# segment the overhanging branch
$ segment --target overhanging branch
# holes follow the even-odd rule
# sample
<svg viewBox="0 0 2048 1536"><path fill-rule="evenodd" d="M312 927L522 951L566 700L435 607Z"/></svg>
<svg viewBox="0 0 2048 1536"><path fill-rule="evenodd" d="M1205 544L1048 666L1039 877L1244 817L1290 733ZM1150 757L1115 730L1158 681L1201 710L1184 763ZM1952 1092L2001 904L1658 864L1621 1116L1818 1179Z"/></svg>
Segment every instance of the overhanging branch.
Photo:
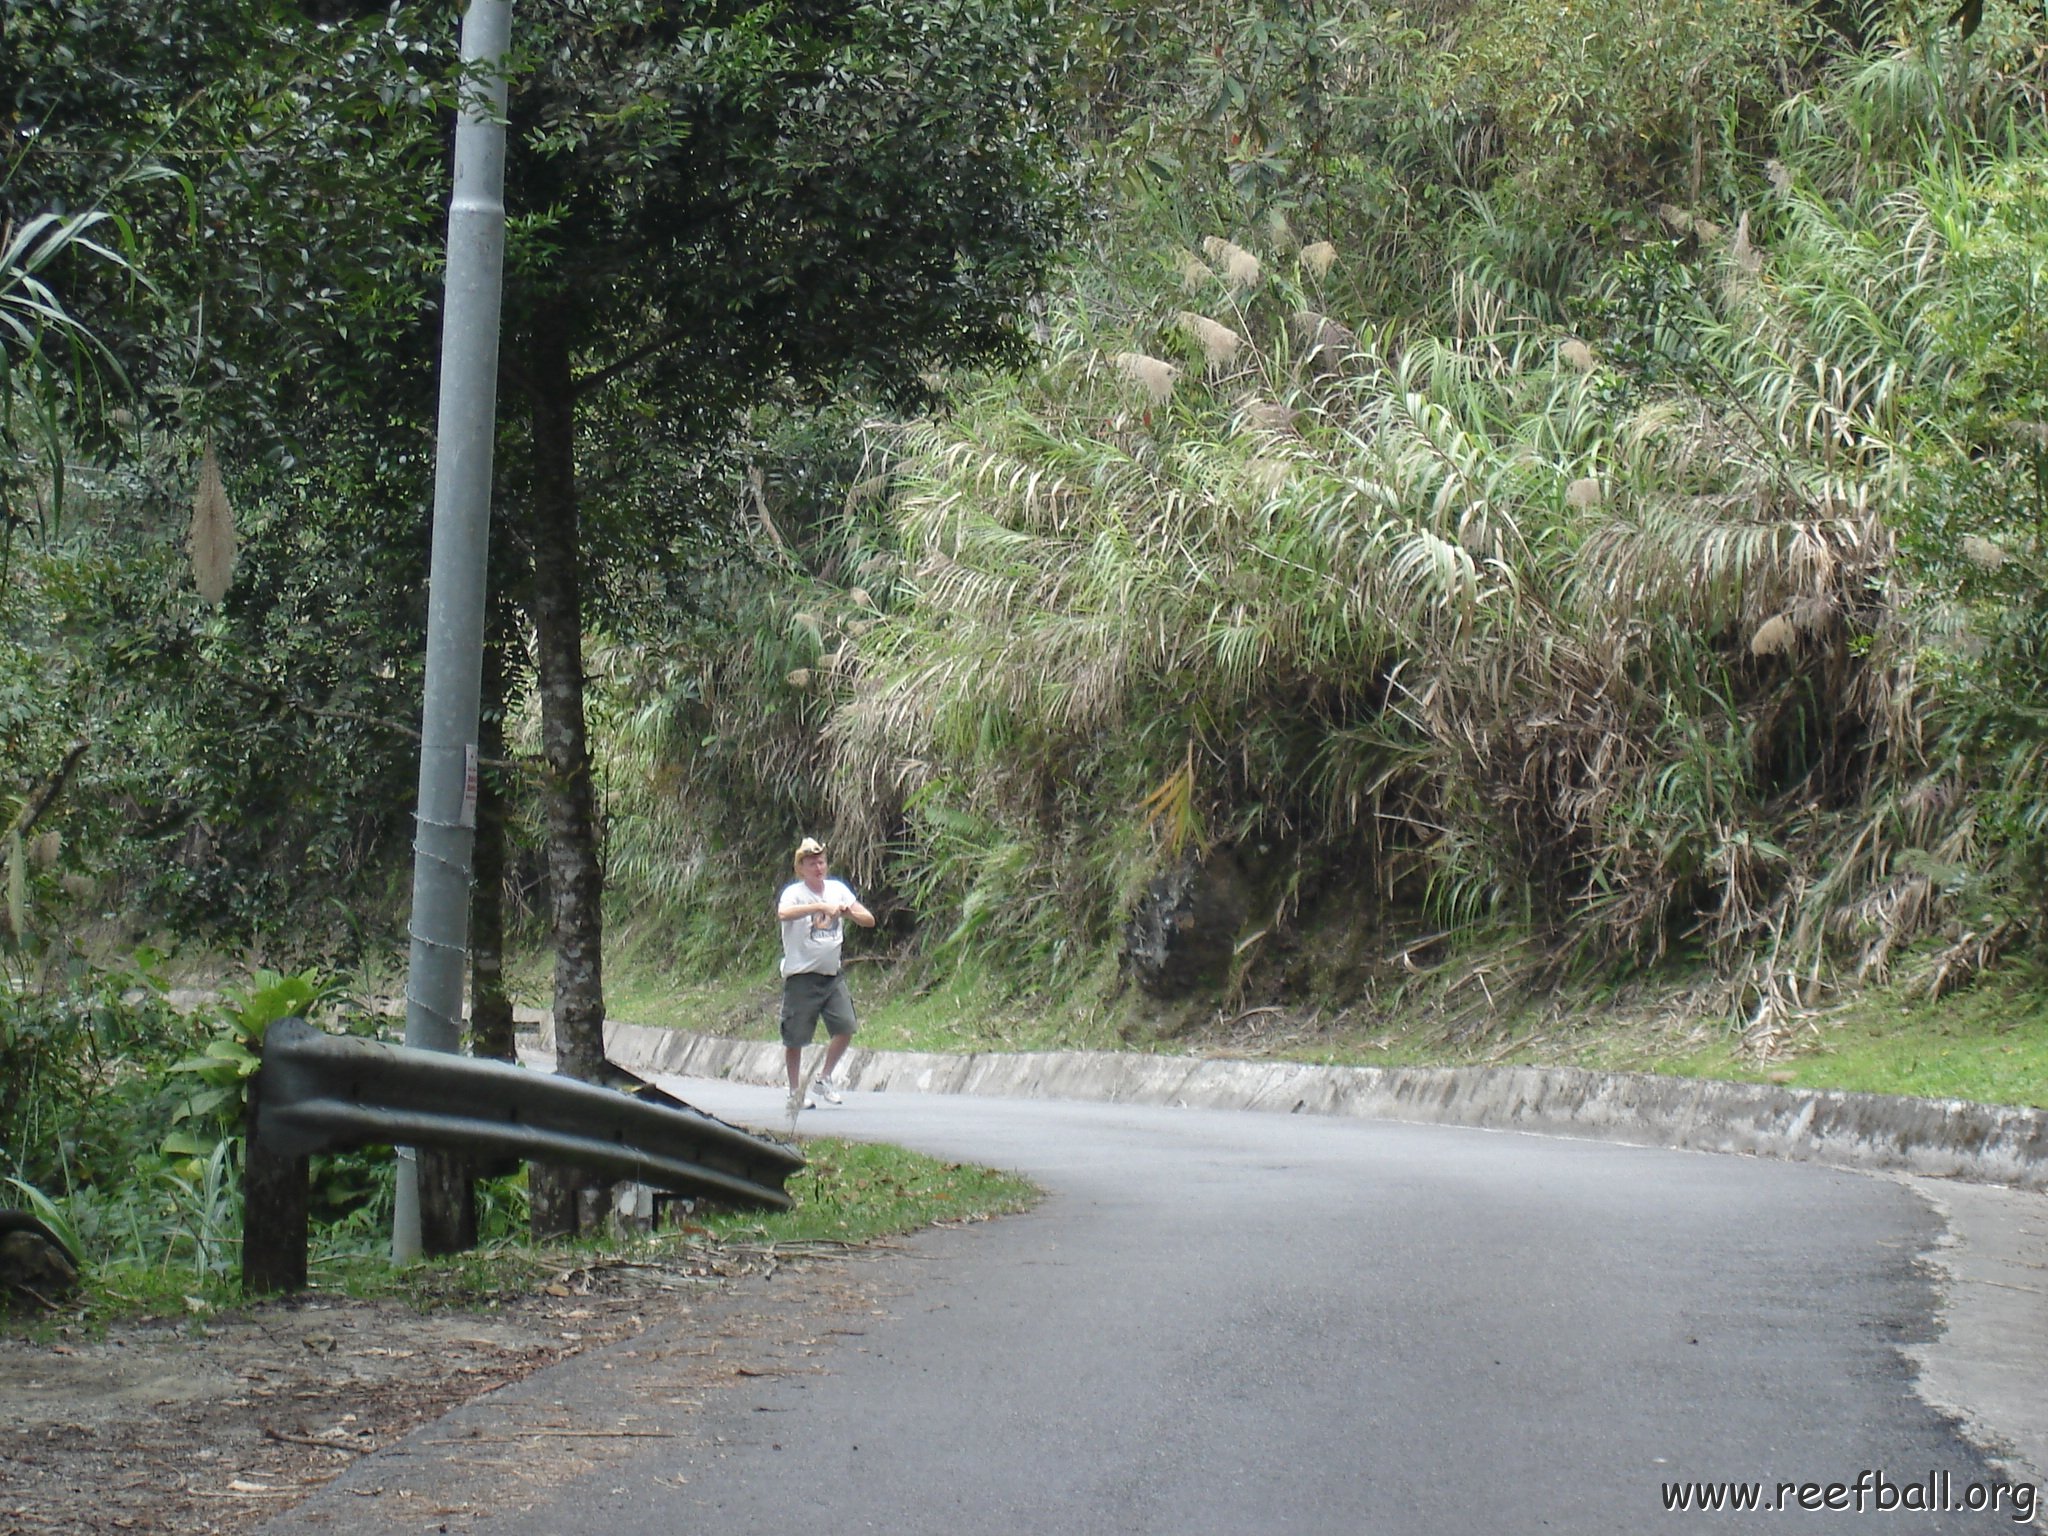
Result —
<svg viewBox="0 0 2048 1536"><path fill-rule="evenodd" d="M28 798L9 829L8 837L26 837L46 813L61 792L66 781L90 746L90 738L80 737L68 747L58 766Z"/></svg>
<svg viewBox="0 0 2048 1536"><path fill-rule="evenodd" d="M627 373L653 359L681 342L688 333L681 327L673 327L632 351L591 373L580 375L575 381L574 393L577 398L602 388Z"/></svg>
<svg viewBox="0 0 2048 1536"><path fill-rule="evenodd" d="M195 654L195 658L228 685L269 704L317 718L344 720L403 735L415 741L420 739L420 729L404 722L352 709L311 704L276 687L240 676L209 657ZM479 758L479 765L491 769L524 771L533 765L533 759Z"/></svg>

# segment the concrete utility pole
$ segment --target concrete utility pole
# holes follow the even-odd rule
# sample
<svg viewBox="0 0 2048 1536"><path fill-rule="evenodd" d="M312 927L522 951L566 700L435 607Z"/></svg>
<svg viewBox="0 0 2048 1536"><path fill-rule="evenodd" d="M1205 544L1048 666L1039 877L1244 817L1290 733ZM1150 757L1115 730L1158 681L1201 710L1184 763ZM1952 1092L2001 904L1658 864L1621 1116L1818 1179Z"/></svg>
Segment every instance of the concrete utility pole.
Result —
<svg viewBox="0 0 2048 1536"><path fill-rule="evenodd" d="M512 0L470 0L462 25L463 97L456 134L447 249L434 511L405 1045L451 1051L458 1048L464 987L477 789L477 739L494 441L504 239L505 61L510 45ZM394 1262L414 1261L423 1251L420 1164L412 1149L400 1149L392 1249ZM446 1230L446 1212L429 1211L429 1225Z"/></svg>

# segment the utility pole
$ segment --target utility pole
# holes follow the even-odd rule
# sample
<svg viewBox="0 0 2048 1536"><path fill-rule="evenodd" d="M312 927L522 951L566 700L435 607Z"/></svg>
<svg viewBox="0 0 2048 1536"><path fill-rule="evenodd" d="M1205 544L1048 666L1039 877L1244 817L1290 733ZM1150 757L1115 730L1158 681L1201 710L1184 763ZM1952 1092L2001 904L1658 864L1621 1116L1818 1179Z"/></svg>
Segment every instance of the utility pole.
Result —
<svg viewBox="0 0 2048 1536"><path fill-rule="evenodd" d="M448 233L424 696L404 1044L454 1052L460 1041L478 774L477 745L504 247L505 67L511 36L511 0L469 0L461 30L462 79ZM453 1223L444 1205L449 1180L431 1180L423 1214L420 1153L399 1151L392 1251L394 1262L411 1262L423 1252L423 1227L439 1252Z"/></svg>

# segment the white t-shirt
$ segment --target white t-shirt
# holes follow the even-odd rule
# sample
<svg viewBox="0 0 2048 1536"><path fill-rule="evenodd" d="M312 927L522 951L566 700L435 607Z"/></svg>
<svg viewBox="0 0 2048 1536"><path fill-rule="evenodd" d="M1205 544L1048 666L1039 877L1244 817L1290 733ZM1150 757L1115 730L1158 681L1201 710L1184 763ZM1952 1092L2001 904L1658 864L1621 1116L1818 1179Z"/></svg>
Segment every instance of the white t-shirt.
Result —
<svg viewBox="0 0 2048 1536"><path fill-rule="evenodd" d="M822 914L808 914L781 922L783 954L779 967L783 976L805 973L836 975L841 970L844 923L841 917ZM858 898L846 884L827 877L820 892L814 892L801 879L785 887L778 900L778 909L821 902L837 906L855 903Z"/></svg>

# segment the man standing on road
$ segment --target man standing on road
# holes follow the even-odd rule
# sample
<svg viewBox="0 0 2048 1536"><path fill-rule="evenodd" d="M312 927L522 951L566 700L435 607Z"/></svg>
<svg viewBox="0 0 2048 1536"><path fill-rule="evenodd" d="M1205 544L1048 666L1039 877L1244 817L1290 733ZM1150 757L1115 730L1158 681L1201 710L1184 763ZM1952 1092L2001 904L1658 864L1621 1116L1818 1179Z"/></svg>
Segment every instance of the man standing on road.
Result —
<svg viewBox="0 0 2048 1536"><path fill-rule="evenodd" d="M781 892L776 913L781 926L783 992L780 1027L789 1084L788 1110L792 1121L802 1108L814 1107L818 1098L837 1105L842 1098L833 1075L857 1025L843 970L844 918L872 929L877 920L845 883L828 878L824 845L806 836L796 848L793 865L798 878ZM820 1016L824 1019L829 1039L823 1069L806 1094L800 1074L802 1051L813 1039Z"/></svg>

